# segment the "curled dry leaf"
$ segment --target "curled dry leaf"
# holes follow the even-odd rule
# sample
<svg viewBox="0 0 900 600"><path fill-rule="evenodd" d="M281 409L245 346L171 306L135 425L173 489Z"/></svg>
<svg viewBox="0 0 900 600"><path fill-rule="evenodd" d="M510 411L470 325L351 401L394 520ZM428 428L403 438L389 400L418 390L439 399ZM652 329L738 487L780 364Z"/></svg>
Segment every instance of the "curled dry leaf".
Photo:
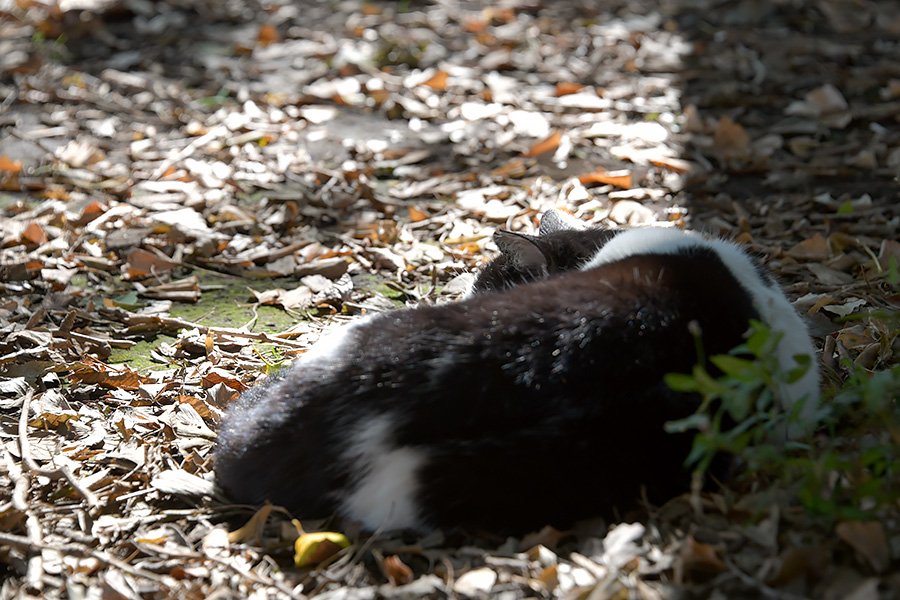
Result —
<svg viewBox="0 0 900 600"><path fill-rule="evenodd" d="M263 528L273 508L271 504L267 503L254 513L247 523L238 529L228 533L228 541L231 543L244 543L261 540Z"/></svg>
<svg viewBox="0 0 900 600"><path fill-rule="evenodd" d="M403 585L410 582L413 577L413 571L396 555L392 555L384 558L384 568L385 574L389 580L394 585Z"/></svg>
<svg viewBox="0 0 900 600"><path fill-rule="evenodd" d="M578 181L584 185L595 184L609 184L620 188L627 189L632 187L632 176L630 172L625 170L621 170L612 172L608 172L604 170L598 170L597 172L585 174L578 177Z"/></svg>
<svg viewBox="0 0 900 600"><path fill-rule="evenodd" d="M545 139L531 146L531 147L521 155L526 158L536 157L551 151L556 150L562 140L562 136L561 132L557 130L552 133Z"/></svg>

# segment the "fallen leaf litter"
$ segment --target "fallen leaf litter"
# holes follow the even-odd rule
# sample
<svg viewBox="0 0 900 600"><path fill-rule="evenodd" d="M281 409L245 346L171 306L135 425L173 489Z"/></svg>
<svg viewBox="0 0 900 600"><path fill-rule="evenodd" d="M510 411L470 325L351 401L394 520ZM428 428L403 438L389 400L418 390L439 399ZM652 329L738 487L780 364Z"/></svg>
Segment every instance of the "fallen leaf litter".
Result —
<svg viewBox="0 0 900 600"><path fill-rule="evenodd" d="M347 531L351 543L313 567L290 568L297 528L266 509L255 518L212 497L209 460L216 422L225 406L268 366L307 349L323 329L367 311L458 297L464 275L489 259L495 227L529 231L541 210L560 206L595 224L688 227L736 237L762 256L813 321L829 369L845 356L872 370L896 363L897 342L877 318L837 325L833 318L900 306L899 296L878 278L900 259L898 202L900 79L900 13L892 1L707 2L501 3L224 3L190 0L156 3L18 1L0 5L0 290L2 439L0 561L5 572L0 597L206 597L217 593L243 597L464 597L665 598L684 588L697 597L879 597L879 586L898 595L896 515L883 522L844 522L823 530L786 500L718 495L678 499L635 522L584 524L571 533L548 529L521 540L391 537L373 542ZM185 316L184 307L239 285L238 318L220 319L222 306ZM156 363L154 370L121 362L136 347ZM221 518L238 514L249 523L230 537Z"/></svg>

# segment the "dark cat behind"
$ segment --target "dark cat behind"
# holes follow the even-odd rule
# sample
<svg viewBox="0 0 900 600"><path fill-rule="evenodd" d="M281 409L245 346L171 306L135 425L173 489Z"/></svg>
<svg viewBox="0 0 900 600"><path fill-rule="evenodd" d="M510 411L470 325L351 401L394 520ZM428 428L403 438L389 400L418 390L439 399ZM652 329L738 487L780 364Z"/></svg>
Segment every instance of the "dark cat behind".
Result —
<svg viewBox="0 0 900 600"><path fill-rule="evenodd" d="M471 296L457 303L400 310L364 318L328 335L275 380L254 388L230 410L221 428L215 460L217 482L232 500L256 505L269 500L306 519L338 513L372 528L476 527L497 531L523 531L549 524L564 526L577 519L635 506L642 485L655 502L686 490L690 477L682 465L691 444L690 436L665 434L663 423L689 415L699 405L696 396L672 392L662 381L667 372L689 372L697 359L690 324L699 324L706 354L724 353L743 341L750 319L761 319L784 335L777 356L789 368L794 354L814 354L804 325L776 286L762 276L744 253L734 245L672 230L632 230L621 233L543 226L540 237L497 238L503 254L477 278ZM800 381L784 387L781 400L786 407L808 397L807 416L817 396L817 376L812 371Z"/></svg>

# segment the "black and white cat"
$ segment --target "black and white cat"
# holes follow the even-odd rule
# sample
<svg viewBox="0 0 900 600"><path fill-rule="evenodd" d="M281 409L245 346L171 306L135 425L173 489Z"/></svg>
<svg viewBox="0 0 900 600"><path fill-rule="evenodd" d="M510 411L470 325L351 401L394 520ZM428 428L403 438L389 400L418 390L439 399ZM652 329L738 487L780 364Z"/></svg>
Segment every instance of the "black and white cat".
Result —
<svg viewBox="0 0 900 600"><path fill-rule="evenodd" d="M728 242L670 229L638 229L619 232L584 228L562 213L547 211L537 237L497 232L501 255L480 272L469 295L460 302L401 310L370 316L328 334L279 376L244 395L228 413L220 431L214 467L218 484L233 501L256 504L269 500L304 518L323 517L336 512L369 528L475 527L496 531L523 531L550 523L562 527L575 520L634 506L644 485L650 500L663 501L687 488L690 476L682 466L691 444L691 435L664 433L663 423L692 414L699 398L670 390L662 379L668 372L689 372L697 360L693 334L698 324L706 355L727 352L743 341L750 319L759 319L783 335L776 354L784 368L793 368L795 354L814 358L814 349L804 324L775 283L740 248ZM811 368L799 381L782 386L780 402L787 409L804 400L801 416L809 418L818 399L818 374Z"/></svg>

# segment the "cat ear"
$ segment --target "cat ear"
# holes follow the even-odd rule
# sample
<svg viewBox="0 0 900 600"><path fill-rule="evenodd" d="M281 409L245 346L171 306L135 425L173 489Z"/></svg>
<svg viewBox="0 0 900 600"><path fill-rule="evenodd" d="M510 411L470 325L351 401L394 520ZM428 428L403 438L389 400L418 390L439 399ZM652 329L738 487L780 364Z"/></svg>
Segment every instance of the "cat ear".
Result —
<svg viewBox="0 0 900 600"><path fill-rule="evenodd" d="M579 231L588 229L586 224L573 216L563 211L555 209L548 209L542 216L540 220L539 233L541 236L564 230L574 230Z"/></svg>
<svg viewBox="0 0 900 600"><path fill-rule="evenodd" d="M533 271L545 271L548 267L548 260L539 244L539 238L534 237L503 230L498 230L493 234L493 239L504 256L516 266L523 269Z"/></svg>

